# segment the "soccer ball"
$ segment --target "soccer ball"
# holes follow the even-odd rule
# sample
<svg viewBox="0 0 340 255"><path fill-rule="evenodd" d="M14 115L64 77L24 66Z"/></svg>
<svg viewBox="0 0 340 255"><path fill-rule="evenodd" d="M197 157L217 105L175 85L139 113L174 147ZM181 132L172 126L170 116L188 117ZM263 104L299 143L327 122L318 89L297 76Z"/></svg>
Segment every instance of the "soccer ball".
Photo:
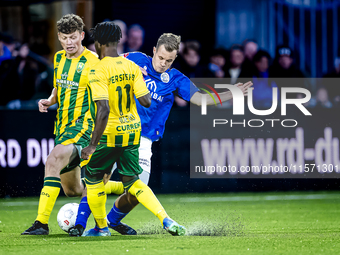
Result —
<svg viewBox="0 0 340 255"><path fill-rule="evenodd" d="M75 226L79 204L75 203L68 203L61 207L58 213L57 218L58 224L62 230L64 230L66 233L71 227Z"/></svg>

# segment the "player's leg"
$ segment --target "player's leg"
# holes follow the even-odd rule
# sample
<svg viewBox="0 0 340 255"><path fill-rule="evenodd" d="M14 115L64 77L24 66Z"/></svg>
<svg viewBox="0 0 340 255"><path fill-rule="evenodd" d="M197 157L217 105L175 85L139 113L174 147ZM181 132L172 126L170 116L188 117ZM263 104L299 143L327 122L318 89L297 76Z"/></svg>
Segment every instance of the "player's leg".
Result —
<svg viewBox="0 0 340 255"><path fill-rule="evenodd" d="M120 220L127 215L126 210L128 211L132 209L137 203L131 204L136 199L155 215L159 218L165 229L167 229L171 234L180 235L184 235L185 231L185 228L177 224L177 223L170 219L163 207L158 200L150 188L144 183L139 179L138 175L143 171L140 167L138 163L139 154L138 151L138 146L128 146L124 151L118 162L118 167L124 187L128 192L126 199L130 204L130 208L126 201L125 206L123 212L119 206L121 203L114 204L113 210L120 214ZM108 216L108 220L111 226L118 220L116 219L112 219L110 213ZM119 198L121 199L126 195L125 194ZM171 229L169 229L168 225L171 225ZM167 223L171 221L171 224Z"/></svg>
<svg viewBox="0 0 340 255"><path fill-rule="evenodd" d="M161 204L150 188L140 180L138 179L128 188L128 192L129 192L128 196L132 196L134 197L158 218L163 226L163 228L167 230L170 234L175 235L184 235L186 231L185 227L180 225L169 217ZM128 197L128 200L132 200L134 198Z"/></svg>
<svg viewBox="0 0 340 255"><path fill-rule="evenodd" d="M107 216L108 226L119 233L123 235L136 235L137 233L135 230L126 224L121 222L122 219L139 203L137 199L133 198L129 199L127 190L126 192L119 197L118 197L114 203L112 208Z"/></svg>
<svg viewBox="0 0 340 255"><path fill-rule="evenodd" d="M152 153L151 152L152 141L146 138L141 137L140 146L135 146L138 150L134 149L132 154L128 149L128 154L125 155L128 159L128 162L124 162L127 160L124 158L119 159L119 164L120 169L123 167L128 169L125 170L131 173L129 174L135 176L135 168L140 170L142 166L142 173L144 182L148 183L150 174L151 158ZM120 221L138 204L138 199L135 205L131 205L131 204L127 198L127 192L119 197L115 202L107 217L109 223L109 227L124 235L132 235L137 234L135 230ZM126 178L130 177L124 177L123 182L129 182ZM133 163L131 166L127 163L132 161ZM123 211L119 209L124 208ZM121 172L120 170L117 171Z"/></svg>
<svg viewBox="0 0 340 255"><path fill-rule="evenodd" d="M120 198L127 196L127 192L120 197L116 200L111 210L107 216L108 220L111 224L109 225L111 228L124 235L137 234L131 227L120 227L120 225L127 225L121 222L121 221L138 203L138 199L136 205L132 206L133 202L129 203L127 198ZM150 176L151 166L151 159L152 153L151 149L152 145L152 142L149 138L141 137L140 145L138 149L139 164L143 171L139 176L140 180L146 184L148 184ZM117 209L124 207L124 210ZM126 209L130 207L130 210ZM119 201L119 206L117 205Z"/></svg>
<svg viewBox="0 0 340 255"><path fill-rule="evenodd" d="M103 181L98 182L98 181L89 180L88 176L86 176L87 196L89 207L93 214L96 223L96 227L85 232L82 236L107 236L111 235L111 234L107 226L106 215L106 208L105 210L106 199L105 186Z"/></svg>
<svg viewBox="0 0 340 255"><path fill-rule="evenodd" d="M151 161L152 151L151 153L152 140L142 137L139 149L139 162L143 170L142 174L138 177L146 184L148 184L150 176ZM89 217L91 213L88 203L87 199L87 195L83 195L79 205L75 227L71 228L69 232L69 236L80 236L86 228L87 222ZM124 223L120 222L122 214L118 209L117 211L117 206L114 205L108 216L112 219L115 219L113 224L111 228L123 235L135 235L136 231L132 228ZM122 182L112 181L110 179L111 175L117 168L116 162L113 167L110 175L106 175L107 182L105 182L105 175L104 178L105 188L106 194L111 194L122 195L124 192L124 188ZM126 199L120 199L118 198L115 203L117 205L119 200L122 208ZM130 210L124 210L124 218L128 213L134 207L131 207Z"/></svg>
<svg viewBox="0 0 340 255"><path fill-rule="evenodd" d="M150 177L151 169L152 146L152 140L151 140L148 138L142 136L141 138L139 150L139 164L143 171L139 176L139 179L144 183L147 185L148 185Z"/></svg>
<svg viewBox="0 0 340 255"><path fill-rule="evenodd" d="M121 181L113 181L109 179L108 178L106 185L105 183L105 187L106 193L107 195L112 194L120 195L124 193L124 189L123 185ZM117 168L117 164L115 163L111 171L111 173L110 178L112 174Z"/></svg>
<svg viewBox="0 0 340 255"><path fill-rule="evenodd" d="M90 207L89 207L87 199L87 188L85 188L82 195L77 214L76 222L74 227L70 228L69 233L70 236L81 236L84 231L86 228L87 222L89 217L91 213ZM112 174L112 173L108 174L104 174L103 181L105 185L105 189L106 189L106 185L110 178Z"/></svg>
<svg viewBox="0 0 340 255"><path fill-rule="evenodd" d="M78 156L77 152L73 144L66 145L58 144L52 151L48 157L45 166L45 172L44 185L41 192L39 201L38 214L36 220L32 226L21 234L26 235L45 235L49 233L48 226L48 222L50 215L60 191L61 183L60 175L60 171L64 168Z"/></svg>
<svg viewBox="0 0 340 255"><path fill-rule="evenodd" d="M152 151L151 150L152 145L152 141L151 140L147 138L142 136L141 138L139 150L139 163L143 170L143 171L139 176L139 177L147 186L150 178L151 164ZM122 182L113 181L109 180L107 184L105 186L106 190L106 194L113 194L120 195L124 193L124 188ZM113 168L114 172L117 168L117 164L115 164Z"/></svg>
<svg viewBox="0 0 340 255"><path fill-rule="evenodd" d="M152 151L151 153L152 142L150 139L142 137L139 149L139 162L143 170L142 174L138 177L146 184L148 184L150 176L151 161ZM118 198L108 216L113 221L110 227L118 232L123 235L135 235L136 231L129 226L119 221L128 214L128 213L133 207L130 208L130 210L124 210L124 215L117 208L118 201L120 201L120 206L123 207L126 199L122 199ZM88 203L86 194L81 199L77 215L76 223L74 228L71 228L69 232L70 236L80 236L86 228L87 221L91 213ZM113 167L110 175L107 175L107 183L105 184L105 188L106 194L115 194L120 195L124 193L124 188L122 182L110 181L111 174L118 168L116 162ZM104 178L104 184L105 182L105 176Z"/></svg>
<svg viewBox="0 0 340 255"><path fill-rule="evenodd" d="M81 168L77 166L71 170L67 172L61 173L60 177L61 181L61 185L66 196L71 197L77 197L82 196L85 186L81 178Z"/></svg>
<svg viewBox="0 0 340 255"><path fill-rule="evenodd" d="M96 150L87 166L85 172L85 180L87 188L87 198L89 206L94 217L96 222L96 227L85 232L84 232L83 236L95 236L110 235L110 232L107 227L106 215L106 211L105 206L106 200L105 185L103 181L104 174L110 174L113 165L117 158L121 153L122 148L108 147L105 145L98 145Z"/></svg>
<svg viewBox="0 0 340 255"><path fill-rule="evenodd" d="M86 228L87 223L88 219L91 214L91 212L87 199L87 190L85 187L85 191L82 196L78 209L76 222L74 227L72 227L69 231L69 235L72 236L79 236L83 233ZM105 174L103 178L103 181L105 185L105 190L106 194L114 194L121 195L124 191L123 185L122 182L110 181L111 176L113 172L116 168L116 164L113 165L115 165L112 169L111 173L109 174Z"/></svg>
<svg viewBox="0 0 340 255"><path fill-rule="evenodd" d="M123 235L137 235L137 232L132 228L126 224L121 222L122 219L139 203L137 199L135 199L129 200L128 196L126 195L129 194L125 191L124 195L123 193L119 198L117 198L110 212L111 217L106 219L108 219L108 226L119 233Z"/></svg>

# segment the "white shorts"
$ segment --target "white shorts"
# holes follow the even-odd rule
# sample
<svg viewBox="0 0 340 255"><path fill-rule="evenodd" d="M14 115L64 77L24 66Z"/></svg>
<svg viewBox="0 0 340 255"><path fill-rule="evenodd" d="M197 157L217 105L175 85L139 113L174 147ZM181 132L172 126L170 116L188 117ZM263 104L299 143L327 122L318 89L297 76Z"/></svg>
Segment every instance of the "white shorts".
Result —
<svg viewBox="0 0 340 255"><path fill-rule="evenodd" d="M141 138L139 150L139 165L142 167L143 171L139 176L139 177L143 183L148 184L150 178L151 168L152 146L152 142L153 141L148 138L142 136ZM117 168L117 164L115 163L113 167L112 172L116 170Z"/></svg>

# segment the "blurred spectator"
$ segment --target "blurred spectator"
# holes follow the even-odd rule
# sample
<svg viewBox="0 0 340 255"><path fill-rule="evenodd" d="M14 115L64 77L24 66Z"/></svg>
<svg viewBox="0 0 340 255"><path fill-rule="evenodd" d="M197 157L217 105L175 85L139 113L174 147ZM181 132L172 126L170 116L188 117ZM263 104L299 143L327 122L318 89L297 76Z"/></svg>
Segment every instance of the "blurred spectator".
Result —
<svg viewBox="0 0 340 255"><path fill-rule="evenodd" d="M278 46L276 50L276 55L273 64L270 68L269 71L270 77L283 78L300 78L304 77L304 76L300 70L295 67L294 62L294 54L292 50L292 49L287 46Z"/></svg>
<svg viewBox="0 0 340 255"><path fill-rule="evenodd" d="M265 51L259 50L253 58L254 66L255 68L253 76L253 89L254 87L253 94L253 103L254 107L258 108L262 108L264 107L269 108L272 106L273 92L272 92L274 87L277 88L276 84L268 79L269 75L268 68L269 70L269 63L271 58L269 54ZM279 103L279 90L277 91L278 99L278 105Z"/></svg>
<svg viewBox="0 0 340 255"><path fill-rule="evenodd" d="M248 39L243 42L243 43L245 59L242 67L248 71L248 73L253 73L255 70L254 61L253 63L253 58L258 51L258 45L256 41L254 40L248 40Z"/></svg>
<svg viewBox="0 0 340 255"><path fill-rule="evenodd" d="M304 106L310 108L314 108L316 105L316 96L312 96L310 100L306 103L303 103ZM302 93L298 93L296 97L297 98L301 99L306 97L306 95Z"/></svg>
<svg viewBox="0 0 340 255"><path fill-rule="evenodd" d="M223 49L217 49L213 50L211 55L209 64L208 65L209 70L211 74L207 76L210 77L222 78L225 76L225 72L223 71L224 65L225 67L226 61L225 56L227 55L225 50Z"/></svg>
<svg viewBox="0 0 340 255"><path fill-rule="evenodd" d="M88 49L94 52L96 52L95 45L93 38L91 36L90 32L86 29L84 29L85 35L85 36L82 42L82 45Z"/></svg>
<svg viewBox="0 0 340 255"><path fill-rule="evenodd" d="M184 46L182 51L183 52L178 55L178 59L176 61L174 65L174 68L176 68L180 70L183 74L190 78L200 78L202 77L203 67L199 64L200 60L200 45L198 41L188 41L183 44L185 45ZM176 105L180 107L184 107L188 105L186 101L182 99L177 96L175 96L175 101Z"/></svg>
<svg viewBox="0 0 340 255"><path fill-rule="evenodd" d="M268 78L269 76L269 71L268 73L269 67L269 65L271 58L268 52L261 50L259 50L255 55L253 58L254 67L255 67L253 74L253 76L263 78Z"/></svg>
<svg viewBox="0 0 340 255"><path fill-rule="evenodd" d="M200 63L201 59L200 52L200 48L201 46L199 42L195 40L185 41L182 53L179 53L177 58L173 66L179 70L185 75L190 78L194 78L213 77L211 72L209 71L207 66ZM184 107L188 105L188 103L180 98L175 96L176 105L180 107Z"/></svg>
<svg viewBox="0 0 340 255"><path fill-rule="evenodd" d="M36 43L32 45L30 45L30 51L29 55L34 54L34 52L39 59L45 64L50 65L53 63L53 59L50 59L51 51L50 47L47 44L43 43ZM20 50L20 46L16 46L19 48ZM33 55L32 57L34 58Z"/></svg>
<svg viewBox="0 0 340 255"><path fill-rule="evenodd" d="M122 36L118 44L117 49L118 54L120 54L128 52L125 48L125 44L127 40L127 27L125 22L121 20L113 20L113 22L119 26L121 30Z"/></svg>
<svg viewBox="0 0 340 255"><path fill-rule="evenodd" d="M324 77L333 78L340 78L340 56L339 56L335 58L334 63L334 69L329 73L325 75L324 76Z"/></svg>
<svg viewBox="0 0 340 255"><path fill-rule="evenodd" d="M178 55L182 55L183 53L184 48L185 46L184 42L181 41L180 44L178 52Z"/></svg>
<svg viewBox="0 0 340 255"><path fill-rule="evenodd" d="M334 70L333 70L325 75L324 76L325 80L324 78L322 82L327 89L330 96L330 98L333 103L333 105L339 106L340 104L340 87L339 83L340 79L340 57L336 57L334 61Z"/></svg>
<svg viewBox="0 0 340 255"><path fill-rule="evenodd" d="M308 86L306 79L286 79L289 78L303 78L304 76L302 72L298 69L296 67L294 63L294 54L291 48L287 46L278 46L276 50L276 55L272 65L269 69L269 75L279 88L286 87L304 87Z"/></svg>
<svg viewBox="0 0 340 255"><path fill-rule="evenodd" d="M228 66L226 67L225 72L225 76L226 78L230 78L230 84L234 84L237 83L239 78L247 78L251 77L251 72L243 68L242 63L243 65L244 59L245 59L242 45L236 45L238 44L231 46L230 53L230 62Z"/></svg>
<svg viewBox="0 0 340 255"><path fill-rule="evenodd" d="M332 103L330 101L328 96L328 92L326 88L325 87L321 87L317 90L316 95L316 107L330 108L332 107Z"/></svg>
<svg viewBox="0 0 340 255"><path fill-rule="evenodd" d="M200 49L201 46L199 42L194 40L195 41L189 41L185 42L184 47L182 54L179 55L178 60L176 60L174 67L178 69L185 75L190 78L198 78L207 77L208 68L200 63L201 60Z"/></svg>
<svg viewBox="0 0 340 255"><path fill-rule="evenodd" d="M11 58L12 56L10 49L6 46L11 40L10 37L3 33L0 33L0 64L5 60L7 60ZM10 41L8 41L9 39Z"/></svg>
<svg viewBox="0 0 340 255"><path fill-rule="evenodd" d="M36 86L37 80L39 73L38 65L36 61L29 57L30 50L27 44L23 44L19 50L19 55L15 58L6 60L1 63L0 68L0 105L6 105L9 101L18 99L19 100L30 100L33 96L36 91Z"/></svg>
<svg viewBox="0 0 340 255"><path fill-rule="evenodd" d="M1 39L3 43L10 51L12 53L16 45L16 43L12 36L10 34L6 33L1 33L0 31L0 37L3 39Z"/></svg>
<svg viewBox="0 0 340 255"><path fill-rule="evenodd" d="M31 100L34 100L44 98L48 98L53 88L53 76L54 74L53 63L50 59L51 50L47 44L34 44L30 49L28 56L30 59L35 61L38 65L38 70L39 74L36 83L35 92ZM33 106L36 107L36 105Z"/></svg>
<svg viewBox="0 0 340 255"><path fill-rule="evenodd" d="M127 43L126 51L124 52L142 51L141 49L143 44L144 38L144 29L138 24L133 24L135 25L131 25L128 30Z"/></svg>
<svg viewBox="0 0 340 255"><path fill-rule="evenodd" d="M253 61L253 57L254 57L258 50L258 45L256 41L254 40L246 40L243 42L244 52L244 53L246 60Z"/></svg>

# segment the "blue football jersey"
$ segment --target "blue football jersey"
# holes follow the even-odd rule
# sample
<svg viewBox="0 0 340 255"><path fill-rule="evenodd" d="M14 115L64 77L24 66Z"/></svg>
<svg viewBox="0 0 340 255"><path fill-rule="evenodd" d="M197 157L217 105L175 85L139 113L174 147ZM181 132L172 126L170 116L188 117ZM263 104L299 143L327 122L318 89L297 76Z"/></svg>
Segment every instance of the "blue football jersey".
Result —
<svg viewBox="0 0 340 255"><path fill-rule="evenodd" d="M155 71L152 65L152 58L140 52L125 53L124 56L134 62L139 66L143 68L147 71L148 75L143 77L150 92L152 100L151 106L148 108L142 107L136 99L137 110L141 120L142 127L142 131L141 135L155 141L162 137L164 132L166 120L167 120L174 101L174 94L189 102L191 98L199 89L190 81L190 79L176 69L172 68L167 70L163 73L159 73Z"/></svg>

